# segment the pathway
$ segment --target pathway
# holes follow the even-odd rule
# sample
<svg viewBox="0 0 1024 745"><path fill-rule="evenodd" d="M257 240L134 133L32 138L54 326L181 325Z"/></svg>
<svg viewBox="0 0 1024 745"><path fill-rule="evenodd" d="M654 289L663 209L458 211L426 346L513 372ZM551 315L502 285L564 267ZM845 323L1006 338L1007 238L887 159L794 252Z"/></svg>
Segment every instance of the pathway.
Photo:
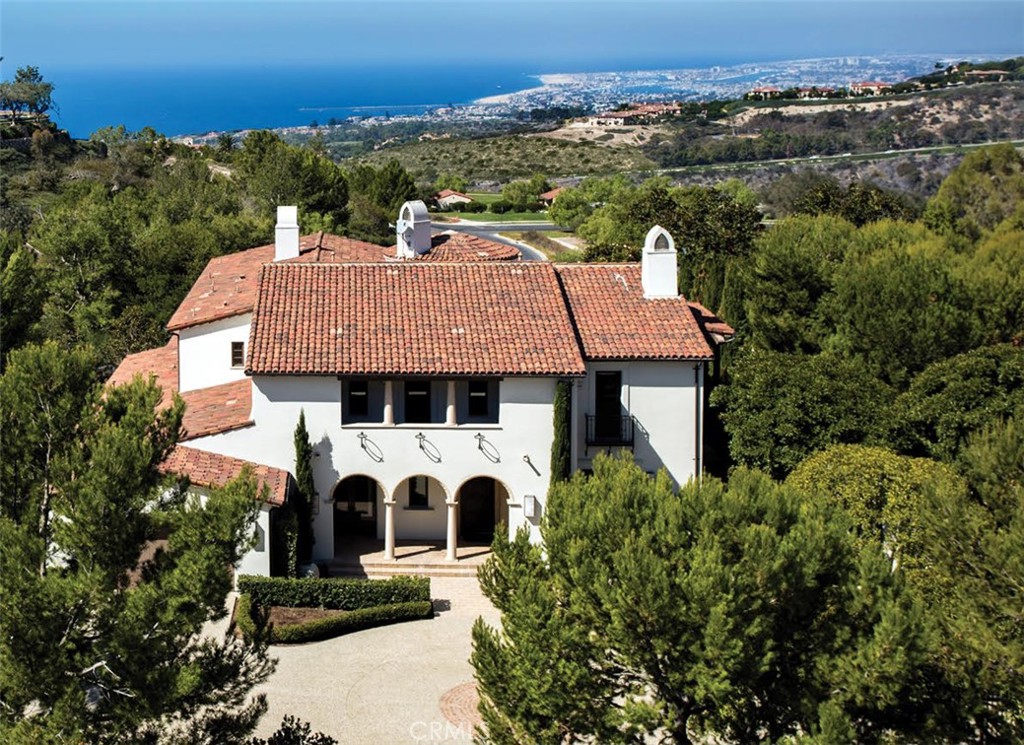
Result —
<svg viewBox="0 0 1024 745"><path fill-rule="evenodd" d="M475 577L435 577L431 579L436 612L434 618L361 631L324 642L270 648L279 661L275 674L257 690L268 695L269 708L256 734L265 738L274 731L286 713L311 723L312 729L333 736L340 745L417 745L463 745L472 742L472 723L477 720L472 668L469 663L472 626L478 615L497 625L499 615L480 591Z"/></svg>

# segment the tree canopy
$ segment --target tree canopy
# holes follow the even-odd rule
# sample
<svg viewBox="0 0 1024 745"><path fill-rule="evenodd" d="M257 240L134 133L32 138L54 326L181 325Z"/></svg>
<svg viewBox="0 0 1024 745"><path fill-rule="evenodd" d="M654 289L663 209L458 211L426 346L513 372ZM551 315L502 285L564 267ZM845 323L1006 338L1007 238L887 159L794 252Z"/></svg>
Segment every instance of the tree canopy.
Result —
<svg viewBox="0 0 1024 745"><path fill-rule="evenodd" d="M493 556L481 573L481 586L503 616L500 630L476 622L473 656L489 743L572 741L637 742L655 736L669 742L689 743L706 736L741 742L775 742L801 733L822 742L875 741L885 732L921 733L931 727L927 707L920 707L925 634L919 610L876 543L858 547L841 510L752 471L736 470L727 485L713 479L687 484L676 494L666 473L652 479L631 461L597 457L592 478L581 475L552 487L543 524L544 550L530 543L524 531L511 540L497 536Z"/></svg>
<svg viewBox="0 0 1024 745"><path fill-rule="evenodd" d="M231 580L228 570L250 546L258 503L254 477L245 475L201 500L166 480L157 469L177 440L183 407L179 398L172 407L156 411L162 392L153 383L140 380L99 394L94 354L86 350L63 351L52 343L13 351L0 381L0 428L3 456L0 468L0 714L0 740L13 743L86 741L99 743L242 742L267 707L263 697L248 694L273 669L261 645L200 635L204 623L223 618Z"/></svg>

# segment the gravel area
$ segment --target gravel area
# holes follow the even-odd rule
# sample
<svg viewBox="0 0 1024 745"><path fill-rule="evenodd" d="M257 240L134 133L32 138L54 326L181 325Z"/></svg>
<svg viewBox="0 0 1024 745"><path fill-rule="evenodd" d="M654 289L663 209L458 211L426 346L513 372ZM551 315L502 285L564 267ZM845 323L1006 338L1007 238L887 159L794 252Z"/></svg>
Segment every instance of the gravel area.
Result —
<svg viewBox="0 0 1024 745"><path fill-rule="evenodd" d="M280 661L271 679L257 690L268 695L269 708L256 733L265 738L277 728L284 714L291 714L311 723L313 729L334 737L341 745L460 744L472 743L472 726L479 721L475 709L476 693L469 658L471 650L471 628L478 615L495 624L500 616L481 593L474 577L432 577L435 617L362 631L326 641L300 645L277 645L270 651Z"/></svg>

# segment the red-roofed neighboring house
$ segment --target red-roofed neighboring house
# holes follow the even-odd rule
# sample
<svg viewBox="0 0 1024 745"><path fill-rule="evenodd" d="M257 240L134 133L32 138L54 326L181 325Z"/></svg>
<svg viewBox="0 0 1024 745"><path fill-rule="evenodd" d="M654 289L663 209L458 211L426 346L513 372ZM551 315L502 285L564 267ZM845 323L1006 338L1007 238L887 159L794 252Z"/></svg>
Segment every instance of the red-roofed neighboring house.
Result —
<svg viewBox="0 0 1024 745"><path fill-rule="evenodd" d="M774 86L761 86L751 89L744 97L748 100L766 100L778 98L782 95L782 90Z"/></svg>
<svg viewBox="0 0 1024 745"><path fill-rule="evenodd" d="M331 563L355 542L380 539L386 557L393 557L395 540L441 541L451 562L460 543L488 543L499 524L512 534L525 527L536 539L548 482L556 388L567 385L572 413L567 423L572 471L589 469L597 452L627 450L649 472L664 468L678 484L702 473L704 380L720 345L732 337L728 325L677 291L677 255L671 235L652 227L639 264L565 265L522 261L517 251L482 238L458 234L433 235L423 203L404 204L396 221L396 246L387 248L322 234L299 238L295 209L281 212L275 244L212 260L169 323L178 343L126 358L110 380L116 384L148 371L178 391L186 403L183 440L173 464L198 484L218 484L248 464L275 494L264 507L259 530L271 531L279 486L294 467L293 431L302 412L313 444L315 561ZM258 551L246 557L244 565L265 574L272 562Z"/></svg>
<svg viewBox="0 0 1024 745"><path fill-rule="evenodd" d="M873 81L853 83L849 85L849 89L852 95L880 95L892 90L892 84L883 82Z"/></svg>
<svg viewBox="0 0 1024 745"><path fill-rule="evenodd" d="M473 198L466 194L449 189L444 189L435 194L434 198L439 208L444 209L449 209L456 204L464 204L474 202Z"/></svg>
<svg viewBox="0 0 1024 745"><path fill-rule="evenodd" d="M557 187L539 195L539 201L546 206L551 206L557 197L564 191L564 187Z"/></svg>

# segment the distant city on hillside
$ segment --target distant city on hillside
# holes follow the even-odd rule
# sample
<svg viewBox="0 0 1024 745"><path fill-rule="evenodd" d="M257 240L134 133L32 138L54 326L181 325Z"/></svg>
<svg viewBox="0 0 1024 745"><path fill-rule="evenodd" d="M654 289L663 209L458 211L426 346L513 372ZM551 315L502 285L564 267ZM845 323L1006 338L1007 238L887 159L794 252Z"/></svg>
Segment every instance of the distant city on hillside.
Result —
<svg viewBox="0 0 1024 745"><path fill-rule="evenodd" d="M1000 58L999 54L959 55L919 55L854 56L745 63L694 68L553 73L534 76L540 85L480 98L470 102L438 105L350 107L310 106L299 109L312 120L321 125L359 122L367 125L399 121L442 122L469 122L514 117L533 110L563 108L595 112L605 111L626 103L666 101L690 101L739 98L758 86L791 87L848 87L859 82L870 81L893 84L962 61L976 62ZM279 127L301 131L305 126ZM194 132L192 136L204 134L213 136L214 132Z"/></svg>

